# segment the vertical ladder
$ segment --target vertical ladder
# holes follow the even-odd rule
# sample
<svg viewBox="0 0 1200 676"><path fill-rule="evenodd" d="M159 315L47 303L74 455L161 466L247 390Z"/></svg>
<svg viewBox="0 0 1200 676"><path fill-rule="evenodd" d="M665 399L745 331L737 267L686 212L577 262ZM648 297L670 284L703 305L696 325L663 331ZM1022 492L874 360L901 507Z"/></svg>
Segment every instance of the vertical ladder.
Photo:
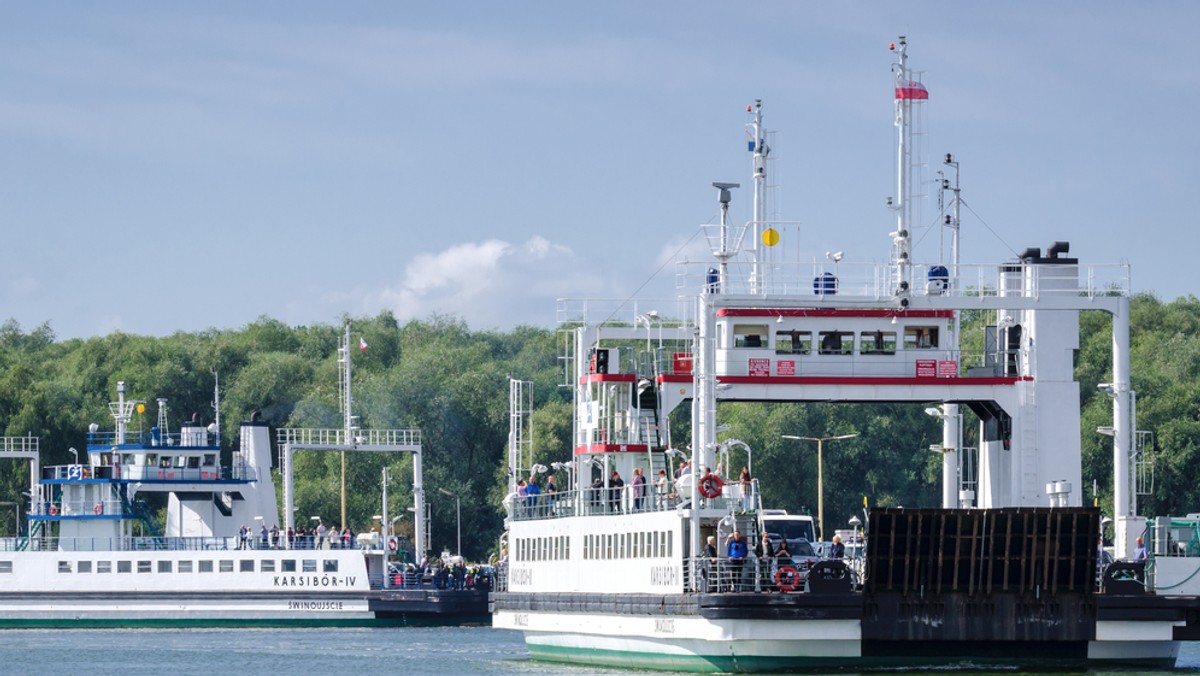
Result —
<svg viewBox="0 0 1200 676"><path fill-rule="evenodd" d="M509 462L508 493L516 493L516 484L520 477L528 476L528 470L532 464L532 440L531 423L533 382L510 379L510 399Z"/></svg>

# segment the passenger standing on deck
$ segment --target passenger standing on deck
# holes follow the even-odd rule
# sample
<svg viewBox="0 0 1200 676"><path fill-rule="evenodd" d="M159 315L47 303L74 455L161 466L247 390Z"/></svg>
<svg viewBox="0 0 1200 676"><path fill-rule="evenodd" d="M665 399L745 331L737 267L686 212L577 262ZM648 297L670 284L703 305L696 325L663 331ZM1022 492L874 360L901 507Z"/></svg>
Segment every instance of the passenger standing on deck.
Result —
<svg viewBox="0 0 1200 676"><path fill-rule="evenodd" d="M704 568L705 570L706 584L710 584L716 582L716 586L719 587L719 582L714 574L717 569L718 563L718 554L715 536L708 536L704 550L705 564Z"/></svg>
<svg viewBox="0 0 1200 676"><path fill-rule="evenodd" d="M756 545L754 552L756 559L757 573L760 584L762 590L769 590L775 571L774 549L771 543L767 532L763 532L760 540Z"/></svg>
<svg viewBox="0 0 1200 676"><path fill-rule="evenodd" d="M748 467L743 466L739 478L739 483L741 487L742 501L743 511L749 511L752 504L752 479Z"/></svg>
<svg viewBox="0 0 1200 676"><path fill-rule="evenodd" d="M295 532L292 527L288 527L286 534L287 542L288 549L294 549L295 536Z"/></svg>
<svg viewBox="0 0 1200 676"><path fill-rule="evenodd" d="M665 507L668 493L668 481L666 473L664 469L660 469L655 483L656 503L659 508Z"/></svg>
<svg viewBox="0 0 1200 676"><path fill-rule="evenodd" d="M278 548L280 544L279 537L279 530L277 524L273 524L273 525L270 531L270 547L273 549Z"/></svg>
<svg viewBox="0 0 1200 676"><path fill-rule="evenodd" d="M748 552L747 542L738 530L734 530L727 538L727 557L729 561L730 575L729 591L734 592L741 591L741 585L745 559Z"/></svg>
<svg viewBox="0 0 1200 676"><path fill-rule="evenodd" d="M249 530L244 524L240 526L239 535L239 540L238 549L246 549Z"/></svg>
<svg viewBox="0 0 1200 676"><path fill-rule="evenodd" d="M646 479L641 468L635 468L632 482L634 497L634 510L638 512L642 511L645 503L646 485Z"/></svg>
<svg viewBox="0 0 1200 676"><path fill-rule="evenodd" d="M830 549L830 554L829 558L836 560L844 559L845 553L845 547L839 535L835 534L832 540L832 545Z"/></svg>
<svg viewBox="0 0 1200 676"><path fill-rule="evenodd" d="M536 481L536 476L531 475L527 483L526 494L531 515L537 515L541 492L541 488Z"/></svg>
<svg viewBox="0 0 1200 676"><path fill-rule="evenodd" d="M269 546L269 532L266 526L264 521L261 526L260 532L260 536L261 548L266 550Z"/></svg>
<svg viewBox="0 0 1200 676"><path fill-rule="evenodd" d="M609 495L610 507L613 512L617 512L620 508L622 490L625 484L615 468L611 473L609 485L610 486Z"/></svg>
<svg viewBox="0 0 1200 676"><path fill-rule="evenodd" d="M316 531L316 539L314 549L324 549L324 543L327 530L326 527L322 521L318 521L318 525Z"/></svg>
<svg viewBox="0 0 1200 676"><path fill-rule="evenodd" d="M1139 537L1136 540L1136 545L1133 556L1135 561L1144 562L1148 559L1148 552L1143 540L1143 538Z"/></svg>

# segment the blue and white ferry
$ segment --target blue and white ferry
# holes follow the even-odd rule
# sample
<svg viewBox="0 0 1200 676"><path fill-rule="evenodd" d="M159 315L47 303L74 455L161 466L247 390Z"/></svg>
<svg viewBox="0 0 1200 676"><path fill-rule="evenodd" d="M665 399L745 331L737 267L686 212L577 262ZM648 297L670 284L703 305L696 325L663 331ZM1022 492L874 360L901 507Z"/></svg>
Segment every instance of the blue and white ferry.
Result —
<svg viewBox="0 0 1200 676"><path fill-rule="evenodd" d="M317 540L287 537L294 532L291 457L299 449L412 453L414 459L416 513L424 513L421 480L419 430L281 429L277 434L286 509L281 517L273 481L271 429L255 416L240 425L240 440L229 461L223 461L218 419L207 426L194 417L169 433L167 399L158 399L157 423L147 431L132 422L146 413L146 404L128 396L126 383L120 382L110 409L115 429L103 432L95 422L88 429L86 450L67 465L42 466L37 437L0 437L0 458L30 464L29 504L25 531L0 547L0 627L187 626L313 625L317 626L465 622L487 619L487 590L447 591L388 571L401 543L394 537L384 538L373 532L347 542L339 535ZM146 511L144 496L166 495L165 520ZM350 422L348 328L344 364L347 418ZM417 523L415 542L417 552L426 550L423 528ZM388 524L385 480L382 525Z"/></svg>

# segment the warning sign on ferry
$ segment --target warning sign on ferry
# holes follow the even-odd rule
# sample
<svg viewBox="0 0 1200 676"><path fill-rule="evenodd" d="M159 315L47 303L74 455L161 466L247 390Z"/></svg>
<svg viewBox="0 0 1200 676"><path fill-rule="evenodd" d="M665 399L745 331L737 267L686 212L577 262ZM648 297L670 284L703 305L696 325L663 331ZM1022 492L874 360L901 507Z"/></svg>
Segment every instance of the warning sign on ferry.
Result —
<svg viewBox="0 0 1200 676"><path fill-rule="evenodd" d="M937 363L937 376L943 378L953 378L958 376L958 372L957 361L953 360L939 360Z"/></svg>
<svg viewBox="0 0 1200 676"><path fill-rule="evenodd" d="M779 360L776 368L778 376L795 376L795 360Z"/></svg>
<svg viewBox="0 0 1200 676"><path fill-rule="evenodd" d="M915 361L916 369L916 376L919 377L934 378L937 374L937 360L929 359L919 359Z"/></svg>
<svg viewBox="0 0 1200 676"><path fill-rule="evenodd" d="M748 374L751 376L770 376L770 359L766 358L750 358L748 361Z"/></svg>

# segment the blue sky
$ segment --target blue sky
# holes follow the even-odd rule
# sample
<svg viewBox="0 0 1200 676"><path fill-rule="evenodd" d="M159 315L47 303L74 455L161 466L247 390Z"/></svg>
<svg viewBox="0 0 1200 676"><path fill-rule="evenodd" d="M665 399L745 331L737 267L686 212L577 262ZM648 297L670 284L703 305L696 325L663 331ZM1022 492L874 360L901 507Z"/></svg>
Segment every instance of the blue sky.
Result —
<svg viewBox="0 0 1200 676"><path fill-rule="evenodd" d="M773 172L782 216L819 227L812 251L845 250L847 260L885 260L894 218L884 202L895 190L889 41L902 34L931 94L924 121L926 157L953 152L962 164L964 262L1001 263L1022 248L1067 239L1082 263L1131 263L1134 291L1152 291L1166 301L1198 290L1192 262L1200 237L1191 194L1200 184L1200 71L1194 64L1200 5L1184 2L742 3L703 2L579 3L30 3L8 6L0 23L0 209L5 255L0 271L0 319L15 318L26 331L47 320L61 338L124 332L155 335L243 325L264 314L297 326L392 310L400 320L452 313L477 329L553 325L557 296L624 298L636 291L672 293L670 270L650 276L716 212L712 180L749 181L745 105L763 98L768 129L776 130ZM735 194L734 219L749 217L749 195Z"/></svg>

